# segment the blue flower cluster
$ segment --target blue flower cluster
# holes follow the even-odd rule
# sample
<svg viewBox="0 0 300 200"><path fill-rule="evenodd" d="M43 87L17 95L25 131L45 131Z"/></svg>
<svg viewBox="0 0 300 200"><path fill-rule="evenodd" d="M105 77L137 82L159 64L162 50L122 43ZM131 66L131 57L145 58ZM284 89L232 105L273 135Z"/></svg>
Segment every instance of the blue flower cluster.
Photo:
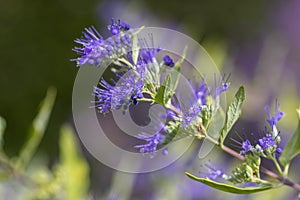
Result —
<svg viewBox="0 0 300 200"><path fill-rule="evenodd" d="M220 78L220 82L219 83L215 88L214 93L211 92L211 90L203 80L198 87L195 88L195 94L197 98L194 102L194 103L189 110L183 113L182 121L183 123L183 127L186 127L190 125L197 117L197 116L201 115L201 112L204 107L207 106L207 102L208 96L214 97L216 99L224 92L228 90L230 85L227 81L228 81L229 75L227 79L224 82L225 76L224 76Z"/></svg>
<svg viewBox="0 0 300 200"><path fill-rule="evenodd" d="M127 23L118 21L118 23L114 22L108 28L111 32L113 36L104 41L103 37L99 33L94 27L86 28L84 32L82 37L75 40L75 42L81 45L81 47L76 47L73 49L80 57L71 60L77 62L77 66L81 66L85 64L98 66L106 62L110 62L123 55L127 52L131 50L132 42L132 35L126 32L131 28Z"/></svg>
<svg viewBox="0 0 300 200"><path fill-rule="evenodd" d="M130 103L137 104L137 99L141 99L143 97L142 90L144 83L141 79L136 79L135 75L133 74L129 74L129 76L122 76L117 83L113 86L103 79L102 78L99 84L102 88L94 87L94 94L97 100L93 102L98 109L102 113L108 112L109 110L122 108L125 110L129 107Z"/></svg>
<svg viewBox="0 0 300 200"><path fill-rule="evenodd" d="M247 137L244 141L240 142L232 138L231 139L232 141L236 143L236 145L234 144L232 145L242 149L239 153L245 155L246 153L251 152L259 154L265 153L270 154L275 153L275 152L280 154L282 151L282 149L278 147L278 144L281 140L276 126L278 122L284 115L284 113L280 111L278 102L276 100L276 109L275 116L271 116L270 110L269 107L266 107L266 110L268 118L267 121L271 127L271 132L268 132L267 128L260 134L260 138L255 138L255 143L253 146ZM242 141L243 139L239 136Z"/></svg>
<svg viewBox="0 0 300 200"><path fill-rule="evenodd" d="M107 65L113 63L121 67L112 69L118 80L114 80L108 81L101 77L99 85L94 87L93 92L95 99L92 108L96 108L101 113L106 113L112 110L121 109L126 112L130 105L135 105L140 101L157 102L156 96L160 88L161 71L164 71L162 67L166 67L171 70L177 65L169 55L164 55L160 63L156 57L158 53L163 49L159 47L153 49L153 36L149 33L150 41L152 44L150 48L146 39L138 38L138 49L134 49L133 41L136 41L135 35L134 31L130 30L130 25L120 20L113 20L107 27L112 36L105 40L94 27L86 28L81 38L74 41L81 46L73 49L80 57L71 60L77 62L77 66L90 65L98 67ZM138 148L141 153L148 153L153 154L157 149L160 144L164 143L166 135L170 134L179 127L184 128L196 123L198 117L201 117L201 112L204 106L207 106L208 95L216 99L221 93L226 91L230 87L226 80L224 83L224 77L222 77L219 84L215 86L215 90L210 90L204 80L195 90L196 99L193 100L192 105L188 110L184 112L180 111L179 105L176 109L180 112L175 112L169 109L167 118L169 123L163 126L160 131L151 136L147 136L144 134L138 135L137 138L144 141L144 144L134 146L134 148Z"/></svg>

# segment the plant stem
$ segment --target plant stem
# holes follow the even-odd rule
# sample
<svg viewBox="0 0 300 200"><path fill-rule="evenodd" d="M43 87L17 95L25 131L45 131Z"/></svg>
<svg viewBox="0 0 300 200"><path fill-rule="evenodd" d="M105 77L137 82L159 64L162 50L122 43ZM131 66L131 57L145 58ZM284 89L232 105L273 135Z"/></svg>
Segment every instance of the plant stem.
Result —
<svg viewBox="0 0 300 200"><path fill-rule="evenodd" d="M278 162L275 157L272 157L271 159L275 165L277 169L281 176L283 175L283 172Z"/></svg>

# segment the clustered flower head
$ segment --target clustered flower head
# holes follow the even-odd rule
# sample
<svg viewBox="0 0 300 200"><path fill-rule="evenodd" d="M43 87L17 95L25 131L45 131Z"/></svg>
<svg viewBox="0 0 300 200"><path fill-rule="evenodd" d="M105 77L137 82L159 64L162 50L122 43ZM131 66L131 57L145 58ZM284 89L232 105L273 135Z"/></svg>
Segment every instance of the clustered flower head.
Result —
<svg viewBox="0 0 300 200"><path fill-rule="evenodd" d="M231 138L232 141L236 143L232 145L242 149L239 154L245 155L249 152L255 153L261 155L261 154L265 155L265 153L269 155L273 154L274 153L281 153L282 149L278 147L278 143L279 144L281 140L278 132L276 126L277 122L284 116L284 113L279 110L279 106L277 102L276 103L276 114L275 116L271 116L269 109L269 107L265 107L267 108L266 110L268 117L267 121L271 127L271 131L269 132L266 127L259 135L259 138L255 137L254 134L252 134L255 138L255 143L253 146L250 141L247 138L245 134L246 139L241 138L238 134L239 138L242 140L241 142ZM276 133L273 132L275 131Z"/></svg>
<svg viewBox="0 0 300 200"><path fill-rule="evenodd" d="M81 66L85 64L98 66L103 63L111 61L121 56L130 50L132 45L132 35L126 31L130 30L130 26L127 23L118 21L117 23L113 20L112 24L108 28L113 36L105 40L103 38L97 30L93 27L87 28L82 32L83 36L75 40L75 42L82 46L80 47L76 47L73 49L80 57L71 60L76 62L77 66Z"/></svg>

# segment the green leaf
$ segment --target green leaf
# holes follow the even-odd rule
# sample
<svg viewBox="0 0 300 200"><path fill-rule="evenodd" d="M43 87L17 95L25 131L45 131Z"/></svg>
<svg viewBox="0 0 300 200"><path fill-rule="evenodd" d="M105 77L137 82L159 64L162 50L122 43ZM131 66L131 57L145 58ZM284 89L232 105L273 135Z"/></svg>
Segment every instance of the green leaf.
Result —
<svg viewBox="0 0 300 200"><path fill-rule="evenodd" d="M3 146L3 137L6 126L6 122L4 118L0 117L0 150L2 150Z"/></svg>
<svg viewBox="0 0 300 200"><path fill-rule="evenodd" d="M161 105L165 105L171 97L172 96L168 95L168 91L170 90L171 82L171 76L169 73L165 78L161 86L159 86L158 90L155 97L155 102L161 104Z"/></svg>
<svg viewBox="0 0 300 200"><path fill-rule="evenodd" d="M165 98L166 87L164 85L160 85L162 86L159 86L158 90L155 96L155 102L162 105L165 105L164 96Z"/></svg>
<svg viewBox="0 0 300 200"><path fill-rule="evenodd" d="M132 44L132 59L134 64L136 65L136 64L138 60L139 51L138 42L138 33L145 27L143 26L137 30L133 35Z"/></svg>
<svg viewBox="0 0 300 200"><path fill-rule="evenodd" d="M245 93L244 88L242 85L238 90L233 101L229 106L228 110L226 114L225 123L220 133L220 137L219 139L220 145L223 145L223 143L228 133L231 129L232 127L239 118L241 114L242 106L242 104L245 99Z"/></svg>
<svg viewBox="0 0 300 200"><path fill-rule="evenodd" d="M76 140L74 131L69 125L65 125L61 128L60 137L60 158L61 164L65 177L65 186L67 193L67 198L65 199L80 200L85 199L88 190L89 184L89 170L88 165L86 161L81 154L78 147L79 147L78 141Z"/></svg>
<svg viewBox="0 0 300 200"><path fill-rule="evenodd" d="M280 163L284 166L289 165L292 159L300 153L300 107L297 111L298 117L298 126L295 132L292 136L288 142L279 159Z"/></svg>
<svg viewBox="0 0 300 200"><path fill-rule="evenodd" d="M205 184L216 189L227 192L231 193L242 194L249 194L263 191L268 190L273 188L273 186L271 185L264 185L260 187L247 187L243 188L230 185L222 183L216 182L208 178L200 178L193 175L187 172L185 174L190 178L194 180Z"/></svg>
<svg viewBox="0 0 300 200"><path fill-rule="evenodd" d="M26 167L36 151L37 148L40 143L43 136L49 120L51 112L53 108L54 103L56 96L56 89L51 87L47 91L46 97L45 98L41 104L39 111L32 124L29 131L29 136L26 142L22 148L20 152L20 155L16 161L16 167L19 168L24 168Z"/></svg>

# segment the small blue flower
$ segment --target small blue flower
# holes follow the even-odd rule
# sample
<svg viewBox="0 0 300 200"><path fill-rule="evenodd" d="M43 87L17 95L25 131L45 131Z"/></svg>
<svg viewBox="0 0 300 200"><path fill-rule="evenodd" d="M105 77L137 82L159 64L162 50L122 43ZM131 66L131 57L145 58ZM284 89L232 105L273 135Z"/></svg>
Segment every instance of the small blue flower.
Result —
<svg viewBox="0 0 300 200"><path fill-rule="evenodd" d="M281 148L277 147L276 150L277 153L280 154L281 154L283 150Z"/></svg>
<svg viewBox="0 0 300 200"><path fill-rule="evenodd" d="M151 136L149 136L145 134L141 134L136 138L143 140L147 142L146 144L138 145L137 145L133 147L141 150L138 150L142 153L148 153L153 154L157 149L158 145L162 143L165 137L164 135L163 135L159 132L158 132Z"/></svg>
<svg viewBox="0 0 300 200"><path fill-rule="evenodd" d="M218 178L222 178L226 177L225 172L224 174L221 170L213 168L213 167L208 164L205 164L204 166L208 171L208 178L210 178L212 180L216 180Z"/></svg>
<svg viewBox="0 0 300 200"><path fill-rule="evenodd" d="M270 111L270 107L268 106L265 107L265 111L266 111L268 117L267 121L272 128L272 130L277 132L277 130L276 126L279 120L280 121L281 119L284 115L284 113L280 111L280 106L278 102L277 101L276 99L275 112L275 116L272 116ZM277 135L276 133L275 136Z"/></svg>
<svg viewBox="0 0 300 200"><path fill-rule="evenodd" d="M241 146L243 150L240 151L240 154L245 154L250 151L251 151L253 147L248 139L244 140L246 141L243 141Z"/></svg>
<svg viewBox="0 0 300 200"><path fill-rule="evenodd" d="M275 141L272 137L272 136L269 135L264 137L260 139L259 138L259 143L263 150L267 149L269 147L273 147L275 145Z"/></svg>
<svg viewBox="0 0 300 200"><path fill-rule="evenodd" d="M111 20L111 22L112 20L111 25L108 26L108 28L110 31L112 35L117 35L122 31L126 31L130 29L130 25L125 22L121 22L120 20L116 20L112 18Z"/></svg>
<svg viewBox="0 0 300 200"><path fill-rule="evenodd" d="M216 99L219 95L220 97L220 94L228 90L230 86L230 83L229 85L228 81L230 77L230 74L229 74L226 79L225 81L225 75L220 79L219 84L216 88L215 91L215 97Z"/></svg>
<svg viewBox="0 0 300 200"><path fill-rule="evenodd" d="M235 144L231 144L234 146L243 150L240 151L240 154L244 155L249 152L253 150L254 147L252 146L250 141L247 139L243 139L238 133L237 135L240 139L243 142L238 141L233 138L229 138L234 142L235 142ZM246 138L247 138L246 133L244 133L245 137Z"/></svg>
<svg viewBox="0 0 300 200"><path fill-rule="evenodd" d="M158 52L161 51L161 48L157 48L153 49L149 48L141 48L139 52L139 57L138 64L149 64L153 63L154 59L156 59L155 57Z"/></svg>
<svg viewBox="0 0 300 200"><path fill-rule="evenodd" d="M272 136L271 133L267 132L267 128L264 128L266 129L262 132L263 134L264 135L260 134L260 139L258 139L258 142L260 146L263 149L261 150L265 150L269 148L270 147L275 147L276 149L276 151L279 155L282 151L282 149L277 146L280 141L280 137L279 134L275 137Z"/></svg>
<svg viewBox="0 0 300 200"><path fill-rule="evenodd" d="M163 57L164 64L171 67L174 67L174 63L172 59L169 55L167 55Z"/></svg>
<svg viewBox="0 0 300 200"><path fill-rule="evenodd" d="M196 90L195 90L198 101L198 103L202 105L206 105L207 103L207 98L210 92L208 86L207 88L207 83L206 85L205 81L202 81L198 89L197 87Z"/></svg>

